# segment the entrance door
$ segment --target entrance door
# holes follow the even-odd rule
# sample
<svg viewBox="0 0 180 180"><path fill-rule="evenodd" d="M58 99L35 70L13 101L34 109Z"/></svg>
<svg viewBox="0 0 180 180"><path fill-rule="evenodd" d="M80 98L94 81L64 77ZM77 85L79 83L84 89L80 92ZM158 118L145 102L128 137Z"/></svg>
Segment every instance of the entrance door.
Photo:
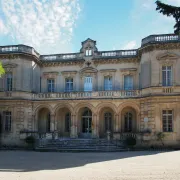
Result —
<svg viewBox="0 0 180 180"><path fill-rule="evenodd" d="M125 121L125 130L124 128L125 132L132 132L132 113L128 112L127 112L124 117Z"/></svg>
<svg viewBox="0 0 180 180"><path fill-rule="evenodd" d="M84 80L84 91L92 91L92 77L85 77Z"/></svg>
<svg viewBox="0 0 180 180"><path fill-rule="evenodd" d="M91 110L87 109L85 109L84 113L82 115L82 137L85 138L89 138L91 137L92 129L92 114Z"/></svg>
<svg viewBox="0 0 180 180"><path fill-rule="evenodd" d="M85 133L91 133L92 131L92 118L90 117L83 117L82 128L82 132Z"/></svg>

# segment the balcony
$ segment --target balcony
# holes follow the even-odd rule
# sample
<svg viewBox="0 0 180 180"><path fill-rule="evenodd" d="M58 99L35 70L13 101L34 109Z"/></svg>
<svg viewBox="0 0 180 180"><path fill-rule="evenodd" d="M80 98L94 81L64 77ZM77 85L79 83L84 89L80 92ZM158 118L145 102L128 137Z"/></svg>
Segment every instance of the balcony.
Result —
<svg viewBox="0 0 180 180"><path fill-rule="evenodd" d="M143 39L142 40L141 46L145 46L147 44L165 43L166 41L166 43L175 42L180 42L180 35L170 34L165 34L161 35L151 35Z"/></svg>
<svg viewBox="0 0 180 180"><path fill-rule="evenodd" d="M23 53L32 55L36 57L37 58L39 58L40 54L33 48L29 46L23 45L14 45L10 46L1 46L0 49L0 54L4 54L17 53L15 54Z"/></svg>
<svg viewBox="0 0 180 180"><path fill-rule="evenodd" d="M126 91L122 90L120 91L103 91L85 92L69 92L51 93L43 93L33 94L33 97L31 97L35 100L46 99L93 99L110 98L124 98L139 97L141 95L139 90L134 90Z"/></svg>
<svg viewBox="0 0 180 180"><path fill-rule="evenodd" d="M46 100L51 99L51 100L55 99L58 100L74 99L72 100L81 99L117 99L136 98L144 97L157 96L171 96L180 95L180 86L174 86L170 87L150 87L140 90L131 90L127 91L123 90L113 91L102 91L82 92L64 92L44 93L38 93L24 92L16 90L8 92L6 92L3 90L0 91L0 99L14 99L18 100L22 99L35 100Z"/></svg>

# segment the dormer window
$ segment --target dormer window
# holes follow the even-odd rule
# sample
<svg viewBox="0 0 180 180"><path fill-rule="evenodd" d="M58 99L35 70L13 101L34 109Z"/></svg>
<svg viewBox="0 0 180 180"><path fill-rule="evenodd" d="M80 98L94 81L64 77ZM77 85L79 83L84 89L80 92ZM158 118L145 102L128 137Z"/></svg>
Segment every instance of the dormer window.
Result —
<svg viewBox="0 0 180 180"><path fill-rule="evenodd" d="M88 56L92 56L92 49L89 48L85 50L85 55Z"/></svg>

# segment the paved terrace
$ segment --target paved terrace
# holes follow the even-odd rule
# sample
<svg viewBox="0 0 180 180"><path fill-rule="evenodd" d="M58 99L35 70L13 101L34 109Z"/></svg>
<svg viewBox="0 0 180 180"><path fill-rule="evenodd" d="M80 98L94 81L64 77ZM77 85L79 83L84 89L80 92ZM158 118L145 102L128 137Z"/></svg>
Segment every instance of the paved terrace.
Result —
<svg viewBox="0 0 180 180"><path fill-rule="evenodd" d="M0 151L0 155L1 159L0 164L0 180L180 180L180 151L168 152L158 152L154 151L148 152L149 151L139 152L131 152L109 153L54 153L46 152L42 153L38 152L9 151L8 151Z"/></svg>

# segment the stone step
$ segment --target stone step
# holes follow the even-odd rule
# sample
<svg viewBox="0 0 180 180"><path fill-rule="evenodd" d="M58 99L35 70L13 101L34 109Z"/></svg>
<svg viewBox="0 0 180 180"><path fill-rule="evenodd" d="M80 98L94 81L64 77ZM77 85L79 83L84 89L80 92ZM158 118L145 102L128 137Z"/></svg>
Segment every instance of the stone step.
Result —
<svg viewBox="0 0 180 180"><path fill-rule="evenodd" d="M45 148L36 148L36 151L47 152L45 151L60 152L118 152L125 151L129 150L125 148L121 148L107 149L103 148L102 150L102 148L100 149L96 148L98 149L93 148L91 149L87 148L89 149L85 148L84 149L80 148L71 148L73 149L67 148L51 148L47 147Z"/></svg>
<svg viewBox="0 0 180 180"><path fill-rule="evenodd" d="M107 152L119 151L124 150L122 151L126 150L123 145L123 144L119 142L117 145L117 141L108 141L104 139L96 140L98 139L59 139L57 140L52 140L46 141L45 139L44 143L43 143L36 148L36 150L43 151L70 151L68 152L75 151L84 151L88 152L89 151L93 152L94 151Z"/></svg>

